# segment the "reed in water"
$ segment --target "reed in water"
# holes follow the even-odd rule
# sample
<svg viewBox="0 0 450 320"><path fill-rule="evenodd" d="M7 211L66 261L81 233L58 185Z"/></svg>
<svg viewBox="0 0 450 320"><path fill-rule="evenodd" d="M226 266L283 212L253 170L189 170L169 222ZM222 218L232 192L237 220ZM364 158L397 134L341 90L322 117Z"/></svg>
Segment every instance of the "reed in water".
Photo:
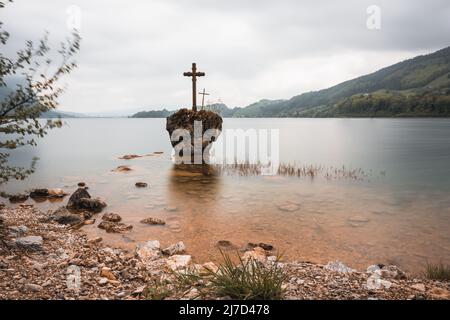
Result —
<svg viewBox="0 0 450 320"><path fill-rule="evenodd" d="M335 167L331 166L329 167L321 165L303 165L295 163L281 163L275 171L274 169L275 174L279 176L283 176L314 179L320 177L330 180L342 179L357 180L361 181L369 178L373 175L372 170L368 173L361 168ZM241 163L236 162L232 164L217 164L213 165L218 174L233 176L257 176L264 175L270 165L264 165L260 163L252 164L247 162ZM385 173L380 172L379 176L385 176Z"/></svg>

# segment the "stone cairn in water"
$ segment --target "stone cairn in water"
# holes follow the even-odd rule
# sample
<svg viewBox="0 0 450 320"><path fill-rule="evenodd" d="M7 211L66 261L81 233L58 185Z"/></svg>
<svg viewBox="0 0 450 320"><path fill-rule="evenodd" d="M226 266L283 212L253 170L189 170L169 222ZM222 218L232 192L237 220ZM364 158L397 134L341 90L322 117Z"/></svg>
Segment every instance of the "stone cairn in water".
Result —
<svg viewBox="0 0 450 320"><path fill-rule="evenodd" d="M223 121L220 115L214 112L205 110L197 111L196 100L196 85L197 77L205 76L205 73L197 71L195 63L192 63L192 72L185 72L184 76L192 77L192 95L193 103L192 110L184 108L167 117L166 130L168 131L172 146L175 148L175 156L180 160L182 156L181 162L196 163L200 160L200 163L205 163L206 158L202 155L208 156L208 152L205 152L218 137L222 129L222 125ZM189 149L191 153L190 157L183 154L182 147L189 147L185 150ZM184 129L183 133L179 131L174 134L177 129ZM209 131L213 136L206 134ZM216 131L211 131L211 129Z"/></svg>

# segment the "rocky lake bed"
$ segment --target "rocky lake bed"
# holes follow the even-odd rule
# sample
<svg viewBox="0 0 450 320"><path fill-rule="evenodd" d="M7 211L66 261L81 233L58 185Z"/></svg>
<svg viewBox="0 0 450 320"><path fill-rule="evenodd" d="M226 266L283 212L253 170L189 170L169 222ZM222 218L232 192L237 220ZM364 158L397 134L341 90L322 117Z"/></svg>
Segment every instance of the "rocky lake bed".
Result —
<svg viewBox="0 0 450 320"><path fill-rule="evenodd" d="M11 205L0 204L0 299L229 299L234 298L220 293L214 285L214 276L222 271L222 260L198 263L182 240L166 247L161 247L160 239L150 239L136 244L134 250L127 250L106 245L101 237L89 238L82 228L100 219L98 227L106 232L125 233L131 230L133 226L123 223L120 215L104 210L106 203L100 199L92 198L83 184L79 184L79 188L71 195L65 206L44 212L27 203L19 203L30 196L37 197L66 197L66 193L51 189L39 189L27 195L12 196ZM239 254L242 260L255 262L262 268L276 268L283 276L281 299L450 299L450 282L430 280L424 276L407 274L394 265L373 264L365 270L355 270L339 261L320 264L303 261L285 261L277 257L276 248L266 243L250 243L243 249L226 240L215 243L219 251ZM141 223L152 225L164 225L164 221L156 218L149 218Z"/></svg>

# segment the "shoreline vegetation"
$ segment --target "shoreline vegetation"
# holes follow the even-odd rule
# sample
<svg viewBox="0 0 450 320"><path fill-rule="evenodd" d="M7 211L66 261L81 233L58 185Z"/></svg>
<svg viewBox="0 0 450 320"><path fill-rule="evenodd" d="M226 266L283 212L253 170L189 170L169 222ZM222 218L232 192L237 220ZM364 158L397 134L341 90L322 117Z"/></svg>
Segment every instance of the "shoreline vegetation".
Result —
<svg viewBox="0 0 450 320"><path fill-rule="evenodd" d="M162 249L159 240L153 239L137 244L133 251L107 246L100 237L88 238L81 227L100 218L105 226L105 231L123 233L129 231L129 227L122 223L119 215L102 211L106 203L89 195L81 182L79 188L70 196L66 207L44 213L31 204L17 203L12 206L0 205L0 299L215 299L367 299L371 300L386 299L450 299L450 284L447 266L429 264L422 275L410 275L393 265L374 264L363 270L357 271L339 261L333 261L324 265L302 261L284 261L270 244L249 244L247 248L238 250L225 239L216 243L223 258L200 264L195 261L182 241ZM33 196L53 197L55 192L45 192L40 188Z"/></svg>

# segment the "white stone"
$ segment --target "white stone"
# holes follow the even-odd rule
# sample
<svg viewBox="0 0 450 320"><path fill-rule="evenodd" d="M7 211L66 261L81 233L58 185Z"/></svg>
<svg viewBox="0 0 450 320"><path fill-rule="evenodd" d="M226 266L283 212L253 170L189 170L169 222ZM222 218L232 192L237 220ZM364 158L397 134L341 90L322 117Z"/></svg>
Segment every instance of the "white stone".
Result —
<svg viewBox="0 0 450 320"><path fill-rule="evenodd" d="M366 272L367 273L371 274L380 270L380 267L377 265L371 265L367 267Z"/></svg>
<svg viewBox="0 0 450 320"><path fill-rule="evenodd" d="M185 244L181 241L179 242L174 244L162 250L163 253L171 256L177 254L181 254L185 252L186 248Z"/></svg>
<svg viewBox="0 0 450 320"><path fill-rule="evenodd" d="M174 255L167 259L167 264L171 270L178 270L186 267L191 263L192 259L190 255Z"/></svg>
<svg viewBox="0 0 450 320"><path fill-rule="evenodd" d="M389 289L392 285L392 283L390 281L382 279L377 272L376 272L368 278L366 283L366 287L368 290L372 290Z"/></svg>
<svg viewBox="0 0 450 320"><path fill-rule="evenodd" d="M349 273L354 272L357 270L348 267L346 266L341 262L337 260L337 261L327 263L324 267L324 269L340 273Z"/></svg>
<svg viewBox="0 0 450 320"><path fill-rule="evenodd" d="M216 264L212 262L207 262L202 265L203 268L209 270L211 272L216 273L218 270L218 268Z"/></svg>
<svg viewBox="0 0 450 320"><path fill-rule="evenodd" d="M192 299L197 299L199 297L199 293L198 289L194 288L190 289L187 293L186 292L183 298L183 299L194 300Z"/></svg>
<svg viewBox="0 0 450 320"><path fill-rule="evenodd" d="M265 262L266 260L266 255L265 250L259 247L257 247L253 249L255 250L245 252L242 257L243 261L247 262L250 260L261 262Z"/></svg>
<svg viewBox="0 0 450 320"><path fill-rule="evenodd" d="M140 261L146 262L155 260L161 257L160 245L159 241L155 240L151 240L146 242L137 244L136 249L136 255L142 260Z"/></svg>
<svg viewBox="0 0 450 320"><path fill-rule="evenodd" d="M50 188L52 189L48 189L48 195L52 197L62 197L68 194L63 190L59 188Z"/></svg>

